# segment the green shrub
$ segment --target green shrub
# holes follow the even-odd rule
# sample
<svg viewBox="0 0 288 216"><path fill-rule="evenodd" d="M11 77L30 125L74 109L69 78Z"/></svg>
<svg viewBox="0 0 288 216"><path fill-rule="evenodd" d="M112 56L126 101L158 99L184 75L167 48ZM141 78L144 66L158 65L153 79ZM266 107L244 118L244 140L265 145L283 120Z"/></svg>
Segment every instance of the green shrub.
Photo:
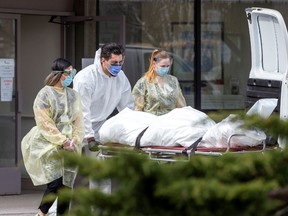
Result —
<svg viewBox="0 0 288 216"><path fill-rule="evenodd" d="M214 216L230 215L235 216L258 216L272 215L284 203L269 198L268 193L273 189L279 189L285 187L288 181L288 151L281 151L276 149L262 153L251 153L239 154L229 153L219 157L209 156L193 155L190 160L184 162L166 163L150 160L146 155L132 150L125 150L119 151L116 157L100 160L86 156L77 156L69 154L64 155L69 164L79 166L79 174L86 184L89 178L99 181L112 178L115 188L111 194L104 194L98 189L90 189L86 186L80 186L74 189L73 194L66 191L61 192L62 196L72 197L73 202L70 215L85 216L91 215L128 216L177 216L181 215ZM274 117L266 121L255 117L248 117L246 127L255 126L266 129L270 134L285 136L287 124ZM283 127L277 130L278 126Z"/></svg>

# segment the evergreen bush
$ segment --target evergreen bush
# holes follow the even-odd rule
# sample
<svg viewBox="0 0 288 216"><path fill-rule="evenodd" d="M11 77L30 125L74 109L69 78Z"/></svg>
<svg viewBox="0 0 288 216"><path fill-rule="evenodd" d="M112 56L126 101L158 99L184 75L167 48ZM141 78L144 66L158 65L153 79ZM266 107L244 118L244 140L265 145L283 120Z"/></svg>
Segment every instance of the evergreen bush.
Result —
<svg viewBox="0 0 288 216"><path fill-rule="evenodd" d="M89 156L65 154L65 160L71 165L79 167L79 174L84 181L83 186L76 187L72 193L62 190L61 196L72 197L72 207L69 215L86 216L92 215L127 216L176 216L180 215L215 216L229 215L234 216L255 216L276 215L276 210L282 206L283 202L269 198L268 193L272 190L284 188L288 181L288 154L287 150L274 149L268 150L263 153L250 153L240 154L228 153L221 156L214 156L192 155L191 159L183 162L165 163L151 160L144 154L131 150L120 150L116 156L105 160L97 160ZM265 120L253 116L245 119L247 127L259 127L274 135L281 135L287 138L287 123L282 121L275 117ZM114 188L111 194L102 193L99 189L89 189L86 185L89 178L100 182L107 179L112 179Z"/></svg>

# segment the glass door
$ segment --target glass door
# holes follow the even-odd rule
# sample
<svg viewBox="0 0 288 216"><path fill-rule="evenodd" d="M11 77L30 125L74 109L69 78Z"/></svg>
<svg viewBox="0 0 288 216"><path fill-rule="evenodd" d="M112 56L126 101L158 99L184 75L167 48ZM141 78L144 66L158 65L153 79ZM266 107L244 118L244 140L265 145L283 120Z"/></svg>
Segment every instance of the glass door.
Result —
<svg viewBox="0 0 288 216"><path fill-rule="evenodd" d="M0 79L1 79L0 86L1 97L0 98L0 144L1 148L0 155L0 167L6 167L15 166L16 162L16 157L15 153L17 152L16 143L16 101L16 75L15 71L16 67L16 27L17 23L16 19L7 18L0 16Z"/></svg>
<svg viewBox="0 0 288 216"><path fill-rule="evenodd" d="M18 159L20 148L17 146L20 145L18 133L20 126L19 122L20 116L20 112L18 104L18 88L19 90L17 79L18 79L17 72L17 64L19 60L18 55L19 51L17 46L19 39L18 33L20 26L20 16L7 14L0 14L0 149L1 147L0 156L0 174L2 179L0 189L0 194L15 193L19 193L21 178L20 172L17 166Z"/></svg>

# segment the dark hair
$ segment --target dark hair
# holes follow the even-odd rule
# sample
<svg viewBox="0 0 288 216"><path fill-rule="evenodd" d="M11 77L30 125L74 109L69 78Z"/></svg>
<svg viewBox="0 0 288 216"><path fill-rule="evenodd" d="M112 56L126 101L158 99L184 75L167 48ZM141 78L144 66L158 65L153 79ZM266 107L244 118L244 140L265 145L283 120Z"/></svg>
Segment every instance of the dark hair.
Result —
<svg viewBox="0 0 288 216"><path fill-rule="evenodd" d="M60 80L61 76L65 69L72 65L69 61L63 58L57 58L57 59L53 61L51 69L52 69L52 72L45 78L44 83L46 85L53 86Z"/></svg>
<svg viewBox="0 0 288 216"><path fill-rule="evenodd" d="M103 45L101 48L101 56L99 57L106 59L106 60L110 59L112 54L118 55L122 55L124 56L125 51L122 45L115 43L111 42L113 43L108 43Z"/></svg>
<svg viewBox="0 0 288 216"><path fill-rule="evenodd" d="M51 69L53 70L51 71L63 71L67 68L72 65L71 62L70 62L67 60L63 58L57 58L57 59L53 61Z"/></svg>

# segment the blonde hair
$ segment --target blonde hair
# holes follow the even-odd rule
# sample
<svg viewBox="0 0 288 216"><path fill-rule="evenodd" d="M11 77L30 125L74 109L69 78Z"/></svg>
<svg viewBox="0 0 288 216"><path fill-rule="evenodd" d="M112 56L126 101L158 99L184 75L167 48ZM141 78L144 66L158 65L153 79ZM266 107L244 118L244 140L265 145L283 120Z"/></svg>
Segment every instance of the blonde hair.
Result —
<svg viewBox="0 0 288 216"><path fill-rule="evenodd" d="M157 74L155 68L154 63L160 61L162 59L167 59L167 58L171 59L171 56L165 50L161 50L155 49L152 53L150 59L150 64L148 70L145 74L145 76L149 83L150 82L151 82L156 78Z"/></svg>

